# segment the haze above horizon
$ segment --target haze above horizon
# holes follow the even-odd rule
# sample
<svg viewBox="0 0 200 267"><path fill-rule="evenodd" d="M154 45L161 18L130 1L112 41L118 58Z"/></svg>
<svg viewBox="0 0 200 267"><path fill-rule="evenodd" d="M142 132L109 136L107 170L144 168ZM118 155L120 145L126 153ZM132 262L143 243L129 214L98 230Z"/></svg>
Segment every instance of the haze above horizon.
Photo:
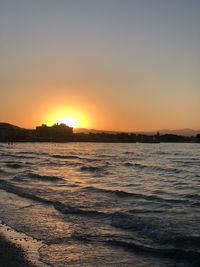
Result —
<svg viewBox="0 0 200 267"><path fill-rule="evenodd" d="M83 128L103 129L113 131L153 131L157 129L177 129L186 128L199 129L200 99L200 1L196 0L150 0L120 0L72 0L64 1L42 0L28 1L22 0L14 1L0 0L0 31L1 37L0 54L1 58L0 69L0 121L4 121L27 128L31 128L39 124L45 123L50 125L57 122L65 122L74 127Z"/></svg>

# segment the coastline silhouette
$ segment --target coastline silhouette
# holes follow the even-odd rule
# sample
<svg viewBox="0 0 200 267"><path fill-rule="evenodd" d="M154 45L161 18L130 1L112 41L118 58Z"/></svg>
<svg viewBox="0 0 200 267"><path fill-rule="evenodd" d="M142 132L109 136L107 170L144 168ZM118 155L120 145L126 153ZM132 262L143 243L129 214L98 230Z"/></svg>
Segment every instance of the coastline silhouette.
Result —
<svg viewBox="0 0 200 267"><path fill-rule="evenodd" d="M120 132L114 132L112 133L104 131L95 133L91 132L86 133L82 132L76 133L73 130L73 128L68 126L63 123L59 124L57 123L52 126L48 126L44 124L38 126L34 129L29 129L21 128L17 126L7 123L0 123L0 142L5 142L9 143L16 142L100 142L123 143L137 143L135 142L144 143L149 143L172 142L189 142L200 143L200 133L195 136L188 136L173 134L161 134L158 132L154 134L145 134L130 132L132 133Z"/></svg>

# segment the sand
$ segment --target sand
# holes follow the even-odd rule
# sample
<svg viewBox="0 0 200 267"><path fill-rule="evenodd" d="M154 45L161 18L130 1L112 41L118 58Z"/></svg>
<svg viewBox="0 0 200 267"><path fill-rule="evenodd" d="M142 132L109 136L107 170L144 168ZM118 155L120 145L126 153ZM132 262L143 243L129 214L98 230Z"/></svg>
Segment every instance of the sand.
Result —
<svg viewBox="0 0 200 267"><path fill-rule="evenodd" d="M26 255L24 251L20 246L13 243L9 241L3 236L0 235L0 266L3 267L37 267L28 260L26 259Z"/></svg>
<svg viewBox="0 0 200 267"><path fill-rule="evenodd" d="M44 244L40 241L38 241L22 233L16 231L4 223L0 221L0 267L47 267L49 266L40 261L39 250Z"/></svg>

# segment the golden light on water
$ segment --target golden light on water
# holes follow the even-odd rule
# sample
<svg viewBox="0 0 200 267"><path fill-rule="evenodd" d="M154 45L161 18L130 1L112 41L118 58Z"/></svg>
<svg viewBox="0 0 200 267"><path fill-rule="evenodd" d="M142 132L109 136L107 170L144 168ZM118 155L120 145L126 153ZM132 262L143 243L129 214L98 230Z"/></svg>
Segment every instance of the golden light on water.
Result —
<svg viewBox="0 0 200 267"><path fill-rule="evenodd" d="M62 108L51 112L50 113L47 117L45 121L47 125L52 125L56 123L60 123L59 124L63 123L71 127L76 128L87 128L88 126L88 119L86 115L81 111L77 109L73 108Z"/></svg>

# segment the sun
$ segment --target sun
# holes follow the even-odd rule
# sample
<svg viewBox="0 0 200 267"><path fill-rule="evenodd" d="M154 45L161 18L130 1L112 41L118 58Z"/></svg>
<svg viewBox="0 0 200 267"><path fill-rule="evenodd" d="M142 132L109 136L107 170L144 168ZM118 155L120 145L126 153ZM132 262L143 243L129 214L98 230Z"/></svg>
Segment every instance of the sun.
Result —
<svg viewBox="0 0 200 267"><path fill-rule="evenodd" d="M66 124L68 126L75 128L79 127L79 123L77 119L70 117L64 117L59 119L58 118L57 123L61 124L62 123Z"/></svg>
<svg viewBox="0 0 200 267"><path fill-rule="evenodd" d="M51 126L57 123L60 124L65 124L68 126L75 128L86 128L89 126L89 122L88 118L89 118L85 112L77 108L67 107L69 108L61 107L50 111L46 116L44 119L45 124Z"/></svg>

